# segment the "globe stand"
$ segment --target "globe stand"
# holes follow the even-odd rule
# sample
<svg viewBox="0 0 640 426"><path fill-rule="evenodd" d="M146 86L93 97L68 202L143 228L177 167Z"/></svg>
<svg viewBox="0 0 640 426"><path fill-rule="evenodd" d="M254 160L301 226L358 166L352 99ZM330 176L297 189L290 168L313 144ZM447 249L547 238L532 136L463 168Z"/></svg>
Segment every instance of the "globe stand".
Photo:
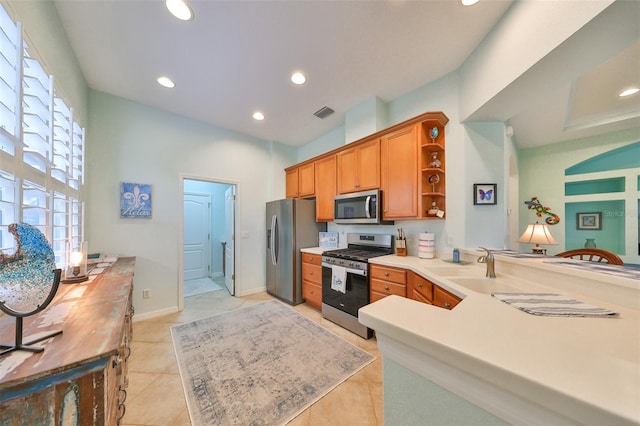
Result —
<svg viewBox="0 0 640 426"><path fill-rule="evenodd" d="M23 313L15 311L6 306L1 300L0 303L0 309L7 314L16 318L16 323L15 344L0 344L0 348L4 349L0 353L1 356L17 350L27 351L37 353L44 351L44 348L39 346L31 346L34 344L55 336L62 334L62 330L55 331L39 338L23 343L23 320L24 318L35 314L45 309L53 299L57 291L60 282L61 274L61 270L57 268L54 272L54 280L49 293L45 301L34 310L30 312Z"/></svg>

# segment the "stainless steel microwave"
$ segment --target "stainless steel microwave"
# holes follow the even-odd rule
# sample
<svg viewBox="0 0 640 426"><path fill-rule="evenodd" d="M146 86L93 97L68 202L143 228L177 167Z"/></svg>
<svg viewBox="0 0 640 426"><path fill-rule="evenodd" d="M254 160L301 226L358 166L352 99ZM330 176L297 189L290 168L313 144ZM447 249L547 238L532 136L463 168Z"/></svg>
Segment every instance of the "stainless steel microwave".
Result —
<svg viewBox="0 0 640 426"><path fill-rule="evenodd" d="M371 190L346 194L336 196L334 200L334 222L340 224L371 224L392 223L394 222L384 222L382 219L382 203L380 190Z"/></svg>

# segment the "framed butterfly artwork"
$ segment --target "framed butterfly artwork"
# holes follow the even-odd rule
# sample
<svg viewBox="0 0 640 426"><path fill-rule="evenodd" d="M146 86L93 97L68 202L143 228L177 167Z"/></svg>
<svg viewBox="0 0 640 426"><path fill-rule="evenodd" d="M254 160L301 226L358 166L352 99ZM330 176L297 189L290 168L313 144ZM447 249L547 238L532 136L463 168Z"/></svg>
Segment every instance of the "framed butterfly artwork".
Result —
<svg viewBox="0 0 640 426"><path fill-rule="evenodd" d="M497 184L473 184L474 201L474 205L497 205Z"/></svg>

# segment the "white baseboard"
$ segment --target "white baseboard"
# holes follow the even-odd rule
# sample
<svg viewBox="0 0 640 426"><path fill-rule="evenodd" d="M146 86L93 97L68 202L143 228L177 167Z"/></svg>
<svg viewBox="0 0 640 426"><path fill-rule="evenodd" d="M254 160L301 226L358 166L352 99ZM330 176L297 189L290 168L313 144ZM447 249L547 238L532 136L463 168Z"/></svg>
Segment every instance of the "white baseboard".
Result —
<svg viewBox="0 0 640 426"><path fill-rule="evenodd" d="M241 297L250 295L258 293L266 292L266 287L262 287L264 288L258 288L250 289L241 293L236 293L235 297Z"/></svg>
<svg viewBox="0 0 640 426"><path fill-rule="evenodd" d="M177 306L171 307L155 311L138 314L136 312L133 316L133 322L143 321L178 312L179 310Z"/></svg>

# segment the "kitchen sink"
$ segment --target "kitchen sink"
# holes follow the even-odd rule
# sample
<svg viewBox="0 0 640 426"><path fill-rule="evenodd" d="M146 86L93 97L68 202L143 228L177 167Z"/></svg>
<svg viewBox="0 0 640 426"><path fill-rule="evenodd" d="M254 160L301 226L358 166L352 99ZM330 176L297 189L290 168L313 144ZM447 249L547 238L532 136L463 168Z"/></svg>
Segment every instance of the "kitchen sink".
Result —
<svg viewBox="0 0 640 426"><path fill-rule="evenodd" d="M449 279L449 281L478 293L489 294L493 292L522 292L527 291L514 284L511 281L507 282L495 278L477 277L471 277L467 276L465 277L453 277Z"/></svg>

